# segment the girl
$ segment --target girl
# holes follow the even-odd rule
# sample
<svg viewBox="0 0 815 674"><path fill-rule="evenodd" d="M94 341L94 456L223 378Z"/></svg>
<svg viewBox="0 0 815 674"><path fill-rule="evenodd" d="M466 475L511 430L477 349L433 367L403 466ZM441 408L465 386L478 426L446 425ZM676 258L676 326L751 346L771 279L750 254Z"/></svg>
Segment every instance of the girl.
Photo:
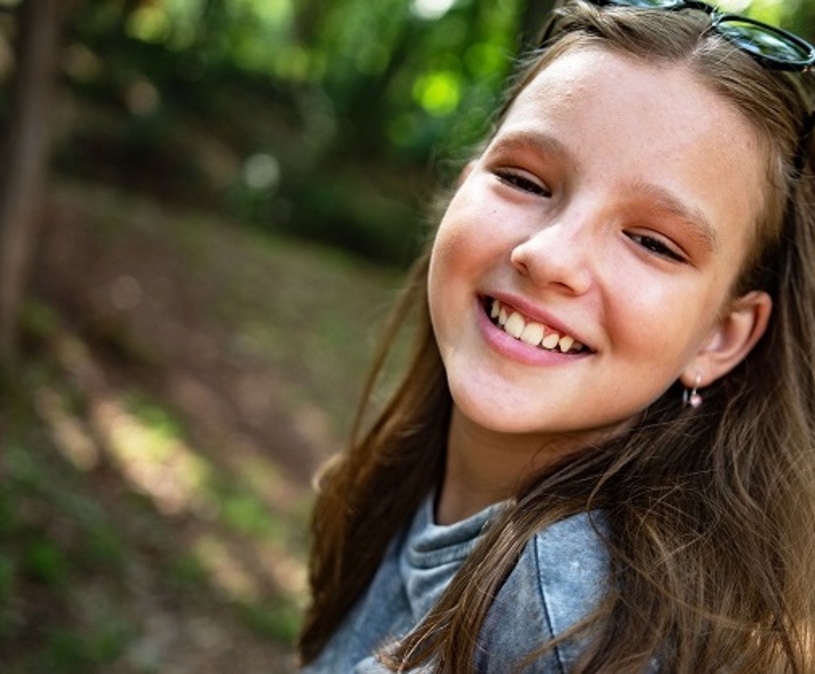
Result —
<svg viewBox="0 0 815 674"><path fill-rule="evenodd" d="M815 162L806 70L815 65L815 49L788 33L683 0L621 0L596 6L580 2L563 7L512 88L489 141L464 171L427 254L419 262L373 376L412 308L417 319L414 354L396 391L372 425L324 473L313 519L312 599L299 649L308 672L683 672L815 672L815 553Z"/></svg>

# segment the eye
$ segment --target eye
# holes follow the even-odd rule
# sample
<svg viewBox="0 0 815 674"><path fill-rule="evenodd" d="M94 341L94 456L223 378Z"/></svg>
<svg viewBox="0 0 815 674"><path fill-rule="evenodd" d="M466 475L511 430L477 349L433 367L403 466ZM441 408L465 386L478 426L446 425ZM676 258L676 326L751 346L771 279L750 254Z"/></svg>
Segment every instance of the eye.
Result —
<svg viewBox="0 0 815 674"><path fill-rule="evenodd" d="M547 186L539 181L538 181L519 171L507 169L501 169L494 172L501 182L521 191L544 197L551 197L551 192Z"/></svg>
<svg viewBox="0 0 815 674"><path fill-rule="evenodd" d="M646 234L634 233L625 234L638 245L651 253L664 258L678 262L686 262L685 257L673 247L658 238Z"/></svg>

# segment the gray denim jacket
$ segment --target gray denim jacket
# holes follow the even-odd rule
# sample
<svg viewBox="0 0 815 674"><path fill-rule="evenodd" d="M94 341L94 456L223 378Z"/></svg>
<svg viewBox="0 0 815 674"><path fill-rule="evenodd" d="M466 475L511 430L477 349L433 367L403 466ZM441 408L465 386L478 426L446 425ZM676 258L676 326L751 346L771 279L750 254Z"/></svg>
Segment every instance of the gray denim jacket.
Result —
<svg viewBox="0 0 815 674"><path fill-rule="evenodd" d="M541 644L572 626L590 612L602 596L607 576L608 556L592 524L603 518L582 513L558 522L540 532L527 544L516 566L503 586L490 609L478 640L475 669L481 674L507 674ZM374 654L383 645L406 634L419 623L436 602L466 557L475 547L485 525L501 506L497 505L451 526L434 525L432 498L418 510L411 527L392 543L370 586L316 661L304 669L304 674L384 674L389 671L378 663ZM524 674L566 674L579 653L580 643L573 640L563 643L523 670ZM411 670L416 674L428 669Z"/></svg>

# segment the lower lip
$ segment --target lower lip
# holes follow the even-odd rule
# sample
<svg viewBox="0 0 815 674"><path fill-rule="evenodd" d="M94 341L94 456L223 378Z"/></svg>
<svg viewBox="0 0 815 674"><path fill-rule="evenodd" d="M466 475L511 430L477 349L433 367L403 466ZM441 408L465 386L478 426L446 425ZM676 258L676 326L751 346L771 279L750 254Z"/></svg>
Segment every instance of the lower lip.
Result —
<svg viewBox="0 0 815 674"><path fill-rule="evenodd" d="M591 352L570 353L572 354L548 350L533 346L513 337L492 323L485 310L483 298L480 298L477 303L478 327L484 339L490 348L502 356L525 364L541 366L549 366L575 362L588 356Z"/></svg>

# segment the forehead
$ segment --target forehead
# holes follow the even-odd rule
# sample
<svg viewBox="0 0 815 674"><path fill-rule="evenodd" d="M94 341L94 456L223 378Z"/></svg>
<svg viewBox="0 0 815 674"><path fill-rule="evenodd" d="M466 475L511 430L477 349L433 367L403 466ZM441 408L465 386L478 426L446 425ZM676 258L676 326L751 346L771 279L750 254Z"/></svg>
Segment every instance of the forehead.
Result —
<svg viewBox="0 0 815 674"><path fill-rule="evenodd" d="M726 139L753 154L760 151L756 129L736 106L706 83L684 62L648 62L598 47L575 47L560 56L539 71L522 90L510 107L504 122L522 116L530 117L569 118L579 112L583 120L595 113L593 120L605 127L617 126L617 136L629 130L637 131L629 140L634 141L656 133L666 142L682 137L710 135L706 140Z"/></svg>
<svg viewBox="0 0 815 674"><path fill-rule="evenodd" d="M643 186L646 191L674 195L711 222L717 230L741 232L747 248L761 215L768 186L766 153L757 130L734 104L707 85L684 63L650 63L594 47L569 50L542 69L516 97L491 143L491 147L514 139L530 153L535 146L553 159L556 154L575 175L594 182L599 189L618 189L621 193Z"/></svg>

